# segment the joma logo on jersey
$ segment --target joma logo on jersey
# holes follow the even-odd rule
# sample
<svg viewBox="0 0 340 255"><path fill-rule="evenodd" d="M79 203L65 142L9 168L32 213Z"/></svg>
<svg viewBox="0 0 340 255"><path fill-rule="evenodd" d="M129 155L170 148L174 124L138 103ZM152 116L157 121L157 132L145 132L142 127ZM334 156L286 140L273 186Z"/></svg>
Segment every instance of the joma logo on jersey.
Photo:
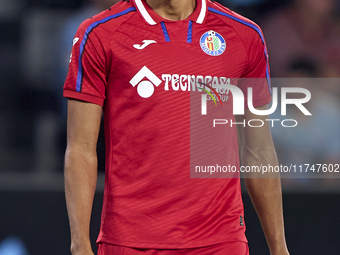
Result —
<svg viewBox="0 0 340 255"><path fill-rule="evenodd" d="M228 94L228 92L223 85L230 85L230 79L223 77L196 75L167 74L162 74L162 80L157 77L151 70L145 66L130 80L130 84L134 87L138 86L137 87L137 92L140 96L144 98L148 98L153 95L155 90L155 86L157 87L161 84L163 79L164 85L164 90L167 91L171 90L176 91L196 91L201 92L206 91L204 88L206 84L214 88L217 88L219 94ZM228 97L224 97L222 101L226 101ZM145 77L149 81L143 80Z"/></svg>

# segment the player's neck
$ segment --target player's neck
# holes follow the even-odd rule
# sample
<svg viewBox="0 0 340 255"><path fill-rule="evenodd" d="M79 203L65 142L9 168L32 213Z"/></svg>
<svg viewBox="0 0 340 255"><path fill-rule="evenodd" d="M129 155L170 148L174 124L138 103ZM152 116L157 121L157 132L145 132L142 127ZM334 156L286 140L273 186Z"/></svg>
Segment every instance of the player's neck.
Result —
<svg viewBox="0 0 340 255"><path fill-rule="evenodd" d="M165 19L177 21L179 20L183 20L187 18L192 14L195 9L196 5L196 0L146 0L147 4L159 15Z"/></svg>

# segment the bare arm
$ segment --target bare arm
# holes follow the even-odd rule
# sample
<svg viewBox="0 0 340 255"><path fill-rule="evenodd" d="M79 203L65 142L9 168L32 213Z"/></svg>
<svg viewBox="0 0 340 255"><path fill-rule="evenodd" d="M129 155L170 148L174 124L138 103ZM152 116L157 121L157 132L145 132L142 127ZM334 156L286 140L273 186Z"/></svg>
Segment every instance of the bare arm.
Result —
<svg viewBox="0 0 340 255"><path fill-rule="evenodd" d="M261 175L262 178L257 178L258 175L249 173L244 175L247 189L260 221L270 250L271 255L285 255L289 254L287 249L284 231L284 226L282 204L281 184L279 174L271 174L270 176L266 176ZM241 165L246 166L255 166L266 165L277 166L278 164L277 158L271 135L269 123L264 120L269 118L266 116L259 116L253 114L247 109L244 116L237 116L237 121L241 122L244 117L246 122L251 119L261 119L266 124L262 127L238 127L238 129L241 154ZM267 109L268 106L258 107L257 109Z"/></svg>
<svg viewBox="0 0 340 255"><path fill-rule="evenodd" d="M71 253L74 255L93 255L89 234L89 228L93 201L97 180L97 157L96 150L102 111L102 107L94 104L73 100L69 100L68 105L67 143L67 147L65 157L65 190L67 209L69 218L71 233Z"/></svg>

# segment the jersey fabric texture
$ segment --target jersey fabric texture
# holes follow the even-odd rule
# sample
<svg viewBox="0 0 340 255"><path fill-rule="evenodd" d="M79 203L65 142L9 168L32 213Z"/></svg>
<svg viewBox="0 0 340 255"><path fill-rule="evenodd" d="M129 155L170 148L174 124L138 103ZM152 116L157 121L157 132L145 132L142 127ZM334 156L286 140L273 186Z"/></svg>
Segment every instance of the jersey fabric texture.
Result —
<svg viewBox="0 0 340 255"><path fill-rule="evenodd" d="M237 84L245 93L248 86L253 88L253 103L255 107L268 104L271 99L267 51L262 33L259 27L251 21L216 3L204 0L198 0L195 10L187 19L179 21L171 21L161 18L143 0L135 0L127 2L120 2L109 9L83 22L75 36L69 71L64 87L64 97L85 101L103 106L106 147L106 164L104 197L100 232L97 242L138 248L159 249L180 249L200 247L227 242L247 242L245 235L245 225L239 221L244 217L239 178L221 179L191 179L189 171L190 161L190 95L191 81L199 78L208 81L215 77L222 81L228 78L262 78L262 82L244 83ZM228 156L230 161L239 162L238 155L234 153ZM230 133L225 142L237 139L235 133ZM229 144L233 152L238 151L237 144Z"/></svg>
<svg viewBox="0 0 340 255"><path fill-rule="evenodd" d="M122 246L112 245L104 243L98 243L98 255L159 255L224 255L228 254L237 255L249 255L249 248L247 243L243 242L226 242L228 243L223 243L209 246L205 247L196 248L180 249L142 249L126 247Z"/></svg>

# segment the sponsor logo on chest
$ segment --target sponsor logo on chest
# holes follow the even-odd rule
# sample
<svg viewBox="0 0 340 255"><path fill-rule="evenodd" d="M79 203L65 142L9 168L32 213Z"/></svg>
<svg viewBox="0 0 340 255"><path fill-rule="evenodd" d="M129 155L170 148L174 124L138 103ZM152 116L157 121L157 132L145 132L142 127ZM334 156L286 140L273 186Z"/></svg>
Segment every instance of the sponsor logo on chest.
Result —
<svg viewBox="0 0 340 255"><path fill-rule="evenodd" d="M165 91L173 90L174 91L194 91L203 92L202 88L206 85L216 88L221 87L219 90L219 93L227 93L226 89L223 91L223 85L230 85L230 79L225 77L209 76L186 74L162 74L160 78L155 75L150 69L145 66L130 80L130 84L134 87L138 86L137 87L137 94L143 98L148 98L152 96L155 91L155 87L158 87L162 85Z"/></svg>

